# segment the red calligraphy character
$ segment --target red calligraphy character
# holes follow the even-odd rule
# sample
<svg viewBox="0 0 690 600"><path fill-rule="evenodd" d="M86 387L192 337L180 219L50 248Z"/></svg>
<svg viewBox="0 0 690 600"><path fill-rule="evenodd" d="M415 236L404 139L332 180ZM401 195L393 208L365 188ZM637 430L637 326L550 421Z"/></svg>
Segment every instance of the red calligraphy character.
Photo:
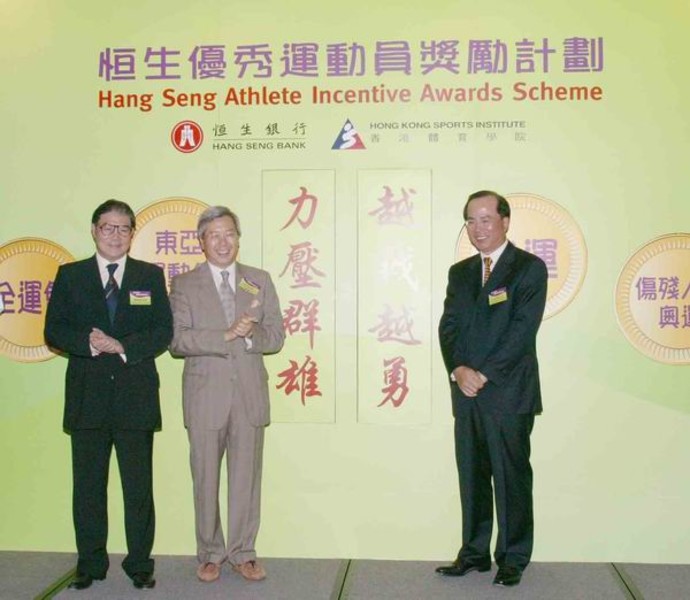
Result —
<svg viewBox="0 0 690 600"><path fill-rule="evenodd" d="M295 333L308 333L309 337L310 348L314 348L314 335L316 331L322 331L318 321L319 313L319 300L313 299L306 303L301 300L291 300L288 307L283 312L283 326L286 333L291 336Z"/></svg>
<svg viewBox="0 0 690 600"><path fill-rule="evenodd" d="M397 316L389 305L385 305L384 311L379 316L379 323L367 331L373 333L377 333L377 341L382 342L392 341L402 343L406 345L417 345L422 342L415 338L412 330L414 323L412 316L412 312L404 306Z"/></svg>
<svg viewBox="0 0 690 600"><path fill-rule="evenodd" d="M294 360L290 360L290 367L279 373L278 377L282 378L282 381L276 385L276 389L284 388L284 392L287 397L295 391L299 391L302 405L306 405L306 399L322 395L318 385L318 365L308 354L301 366Z"/></svg>
<svg viewBox="0 0 690 600"><path fill-rule="evenodd" d="M390 401L395 408L399 407L405 400L409 392L409 388L407 384L408 378L408 371L405 365L406 361L403 357L399 356L391 359L384 359L384 386L381 390L385 395L378 407L382 406Z"/></svg>
<svg viewBox="0 0 690 600"><path fill-rule="evenodd" d="M376 216L378 224L383 225L407 225L413 223L412 211L414 206L410 199L412 195L416 195L416 190L409 188L401 188L401 194L399 198L395 198L394 194L390 186L384 186L384 195L377 200L382 204L379 207L367 213L372 216Z"/></svg>
<svg viewBox="0 0 690 600"><path fill-rule="evenodd" d="M307 229L311 224L314 218L318 204L318 198L312 194L307 193L307 189L300 185L300 195L289 200L289 203L294 205L295 207L291 216L287 223L281 228L281 231L287 228L296 218L302 229ZM307 204L309 201L308 214L306 219L302 219L300 215Z"/></svg>
<svg viewBox="0 0 690 600"><path fill-rule="evenodd" d="M311 242L305 242L295 245L291 245L291 249L285 267L279 276L282 277L290 266L294 284L290 287L294 288L311 287L321 287L320 283L314 279L314 275L321 277L325 277L325 273L316 268L314 264L318 257L318 249L312 247Z"/></svg>

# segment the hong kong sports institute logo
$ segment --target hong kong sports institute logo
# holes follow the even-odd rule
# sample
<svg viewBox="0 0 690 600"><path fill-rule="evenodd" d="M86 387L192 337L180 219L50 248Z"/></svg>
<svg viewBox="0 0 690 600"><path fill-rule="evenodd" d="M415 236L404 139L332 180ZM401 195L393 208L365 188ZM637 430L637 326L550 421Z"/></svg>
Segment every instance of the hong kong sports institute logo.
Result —
<svg viewBox="0 0 690 600"><path fill-rule="evenodd" d="M171 141L173 146L179 151L183 153L191 153L196 151L202 144L204 138L202 128L196 122L187 120L177 123L173 128L171 132Z"/></svg>
<svg viewBox="0 0 690 600"><path fill-rule="evenodd" d="M366 148L360 136L352 122L348 118L341 129L332 147L333 150L361 150Z"/></svg>

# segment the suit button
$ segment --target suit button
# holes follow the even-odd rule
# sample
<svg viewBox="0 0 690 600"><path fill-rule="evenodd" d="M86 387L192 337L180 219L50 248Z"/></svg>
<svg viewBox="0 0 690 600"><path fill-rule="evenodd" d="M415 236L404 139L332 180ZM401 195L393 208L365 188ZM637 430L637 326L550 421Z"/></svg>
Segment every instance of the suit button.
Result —
<svg viewBox="0 0 690 600"><path fill-rule="evenodd" d="M110 377L111 381L114 381L115 379L114 375L111 375Z"/></svg>

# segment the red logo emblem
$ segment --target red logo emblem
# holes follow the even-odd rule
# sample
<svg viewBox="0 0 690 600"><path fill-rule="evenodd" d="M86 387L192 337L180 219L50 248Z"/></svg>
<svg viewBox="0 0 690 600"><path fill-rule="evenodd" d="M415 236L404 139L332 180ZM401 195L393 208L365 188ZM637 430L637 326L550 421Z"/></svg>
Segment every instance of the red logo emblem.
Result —
<svg viewBox="0 0 690 600"><path fill-rule="evenodd" d="M195 121L181 121L173 127L171 134L171 141L173 146L179 151L183 153L191 153L197 150L202 144L204 138L202 129Z"/></svg>

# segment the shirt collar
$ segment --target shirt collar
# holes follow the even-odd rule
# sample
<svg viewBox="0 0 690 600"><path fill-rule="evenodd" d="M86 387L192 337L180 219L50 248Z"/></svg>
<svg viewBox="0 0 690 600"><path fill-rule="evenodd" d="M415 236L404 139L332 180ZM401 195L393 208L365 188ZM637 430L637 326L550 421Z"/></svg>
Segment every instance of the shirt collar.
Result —
<svg viewBox="0 0 690 600"><path fill-rule="evenodd" d="M96 257L100 275L104 283L109 279L109 272L106 265L113 264L117 264L118 266L114 273L114 277L119 286L121 286L127 258L127 254L124 255L119 259L115 261L111 261L103 257L97 252Z"/></svg>
<svg viewBox="0 0 690 600"><path fill-rule="evenodd" d="M221 268L207 261L207 263L211 271L216 287L219 287L222 282L222 278L221 271L228 271L229 275L228 279L230 285L233 290L235 289L236 269L236 261L227 267Z"/></svg>
<svg viewBox="0 0 690 600"><path fill-rule="evenodd" d="M491 264L496 265L500 257L504 251L508 244L507 238L502 245L491 253L489 254L480 253L483 261L487 256L491 258Z"/></svg>

